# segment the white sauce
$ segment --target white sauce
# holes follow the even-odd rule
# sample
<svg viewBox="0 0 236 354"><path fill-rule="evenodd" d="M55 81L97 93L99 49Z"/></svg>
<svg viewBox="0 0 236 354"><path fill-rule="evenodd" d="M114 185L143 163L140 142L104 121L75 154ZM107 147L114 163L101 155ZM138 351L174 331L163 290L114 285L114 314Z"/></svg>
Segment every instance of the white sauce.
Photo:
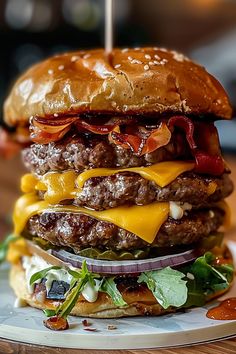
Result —
<svg viewBox="0 0 236 354"><path fill-rule="evenodd" d="M92 283L87 283L84 288L82 292L83 297L89 302L95 302L97 299L98 295L98 291L101 281L95 279L95 285L90 284Z"/></svg>
<svg viewBox="0 0 236 354"><path fill-rule="evenodd" d="M171 201L170 202L170 211L169 216L176 220L183 218L184 212L192 209L192 205L188 203L175 202Z"/></svg>
<svg viewBox="0 0 236 354"><path fill-rule="evenodd" d="M34 290L34 284L31 286L29 285L31 276L37 272L42 270L51 266L51 265L42 258L37 255L33 255L32 257L24 256L22 265L25 270L25 273L28 291L32 294ZM53 282L55 280L59 281L63 281L70 284L72 277L67 271L67 270L62 268L57 270L51 270L47 273L46 277L46 281L45 283L47 294L50 290ZM82 292L83 297L89 302L96 302L98 295L98 291L101 281L102 280L95 279L95 285L88 283L86 284ZM40 283L42 279L40 279L34 283ZM71 267L71 269L76 270L75 268ZM17 304L21 302L18 301Z"/></svg>
<svg viewBox="0 0 236 354"><path fill-rule="evenodd" d="M34 284L30 287L30 280L31 276L35 273L51 266L51 265L42 258L37 255L33 255L32 257L28 257L28 256L23 257L23 268L25 269L25 273L28 291L32 294L34 290ZM51 270L47 273L46 278L45 286L48 294L54 280L61 281L63 281L69 284L70 284L72 277L65 269L60 269L56 270ZM39 279L39 280L34 283L41 283L41 279Z"/></svg>

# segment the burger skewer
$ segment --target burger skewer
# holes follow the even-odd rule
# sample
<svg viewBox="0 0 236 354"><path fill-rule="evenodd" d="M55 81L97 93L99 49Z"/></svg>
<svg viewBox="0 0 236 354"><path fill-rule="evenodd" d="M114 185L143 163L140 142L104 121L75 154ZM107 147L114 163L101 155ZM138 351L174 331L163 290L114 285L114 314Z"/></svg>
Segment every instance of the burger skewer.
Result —
<svg viewBox="0 0 236 354"><path fill-rule="evenodd" d="M113 47L113 15L114 7L113 0L105 0L105 50L108 55L112 53Z"/></svg>

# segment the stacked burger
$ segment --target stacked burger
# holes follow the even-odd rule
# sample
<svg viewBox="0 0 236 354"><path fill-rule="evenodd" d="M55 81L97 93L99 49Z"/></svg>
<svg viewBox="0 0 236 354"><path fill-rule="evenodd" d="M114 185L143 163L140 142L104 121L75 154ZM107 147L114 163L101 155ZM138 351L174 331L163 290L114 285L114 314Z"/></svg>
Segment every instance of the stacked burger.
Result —
<svg viewBox="0 0 236 354"><path fill-rule="evenodd" d="M69 314L103 318L143 315L158 315L186 307L202 305L208 300L229 288L233 278L232 259L227 249L222 246L222 233L218 230L227 220L227 206L223 200L233 191L228 168L221 155L218 136L213 122L217 119L229 119L232 112L228 98L222 86L204 69L181 54L161 48L138 48L134 49L115 49L108 58L103 50L69 53L53 57L32 67L18 79L5 103L5 122L16 129L16 135L29 128L31 144L22 151L24 164L29 172L22 177L21 186L23 194L15 204L14 218L16 241L10 244L8 258L12 263L11 284L17 296L32 306L44 309L49 318L45 324L52 329L67 328L66 318Z"/></svg>

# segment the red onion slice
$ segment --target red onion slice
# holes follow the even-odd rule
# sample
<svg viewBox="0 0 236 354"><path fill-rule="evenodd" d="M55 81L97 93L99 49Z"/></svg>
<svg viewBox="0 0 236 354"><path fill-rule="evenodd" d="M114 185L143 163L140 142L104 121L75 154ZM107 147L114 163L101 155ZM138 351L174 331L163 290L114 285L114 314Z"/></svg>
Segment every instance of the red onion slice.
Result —
<svg viewBox="0 0 236 354"><path fill-rule="evenodd" d="M81 268L82 262L85 260L89 271L96 273L103 274L111 274L115 275L122 274L131 274L160 269L167 267L167 266L174 267L193 261L198 257L197 251L193 249L184 252L172 255L168 255L164 256L141 260L110 261L100 260L90 258L72 254L64 250L56 251L58 250L51 250L51 254L64 262L68 263L77 268Z"/></svg>

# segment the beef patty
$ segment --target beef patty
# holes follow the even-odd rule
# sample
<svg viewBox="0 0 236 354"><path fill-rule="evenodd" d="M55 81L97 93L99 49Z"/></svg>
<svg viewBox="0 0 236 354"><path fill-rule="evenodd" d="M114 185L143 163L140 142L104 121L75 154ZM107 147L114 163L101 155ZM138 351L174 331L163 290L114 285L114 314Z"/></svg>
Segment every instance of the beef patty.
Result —
<svg viewBox="0 0 236 354"><path fill-rule="evenodd" d="M142 248L150 245L134 234L127 231L111 223L98 220L83 214L67 212L58 212L46 211L41 214L31 217L28 222L25 232L30 233L31 235L40 237L47 240L54 245L70 247L75 253L84 248L89 247L96 247L100 249L125 250L130 250ZM175 220L169 217L167 221L163 224L156 237L151 247L167 247L175 245L186 245L196 242L203 237L215 232L223 222L224 216L224 212L216 207L209 210L195 210L189 213L179 220Z"/></svg>
<svg viewBox="0 0 236 354"><path fill-rule="evenodd" d="M138 156L130 150L109 142L107 136L100 136L100 137L88 135L89 136L79 134L72 136L68 136L59 141L43 145L39 144L33 144L29 147L24 149L22 153L23 162L28 170L39 175L42 175L49 171L61 171L69 169L74 169L80 172L85 169L104 167L110 168L121 167L127 167L148 166L155 163L176 159L186 159L191 158L186 140L181 133L173 133L171 140L167 145L158 149L151 153L148 153L142 156Z"/></svg>
<svg viewBox="0 0 236 354"><path fill-rule="evenodd" d="M82 190L71 203L75 205L88 207L97 210L107 209L120 206L128 203L129 204L143 205L151 203L155 201L170 201L187 202L196 206L201 207L207 204L221 200L228 196L233 191L233 184L227 173L220 177L212 177L200 175L191 172L185 173L179 176L172 182L164 188L159 187L155 182L144 179L138 174L127 172L123 172L107 177L94 177L86 181ZM210 194L209 189L213 181L216 185L216 189L214 193Z"/></svg>

